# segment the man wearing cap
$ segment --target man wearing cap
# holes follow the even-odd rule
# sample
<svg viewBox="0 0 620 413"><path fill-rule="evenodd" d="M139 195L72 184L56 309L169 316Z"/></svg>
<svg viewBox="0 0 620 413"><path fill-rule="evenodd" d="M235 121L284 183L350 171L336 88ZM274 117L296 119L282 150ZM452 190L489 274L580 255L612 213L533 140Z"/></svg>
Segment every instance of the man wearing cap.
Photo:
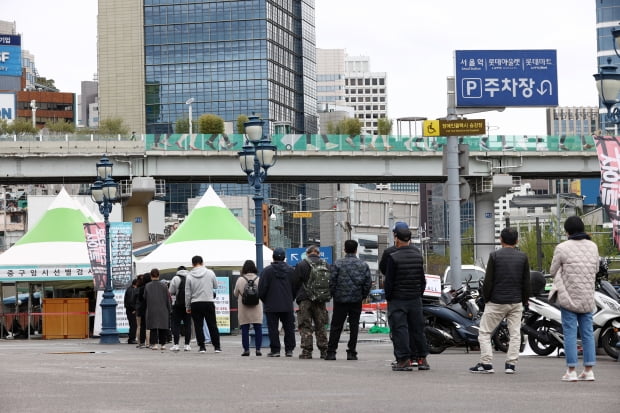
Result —
<svg viewBox="0 0 620 413"><path fill-rule="evenodd" d="M385 277L387 268L387 263L389 255L397 250L396 241L396 232L399 228L405 231L409 230L407 223L400 221L395 223L394 227L392 228L393 236L393 242L395 243L384 250L379 263L379 270ZM413 328L409 332L409 341L411 353L410 362L411 367L417 367L418 353L413 336ZM398 362L394 361L393 360L392 364L394 365Z"/></svg>
<svg viewBox="0 0 620 413"><path fill-rule="evenodd" d="M423 257L419 250L410 244L411 232L407 224L399 222L400 226L394 228L396 250L387 257L386 274L384 285L385 293L388 304L388 318L397 363L391 367L395 371L411 371L410 360L412 354L410 340L414 343L417 353L418 370L430 370L426 359L428 349L424 334L424 321L422 307L422 297L426 284L423 266Z"/></svg>
<svg viewBox="0 0 620 413"><path fill-rule="evenodd" d="M280 357L281 345L279 335L279 322L281 322L284 330L284 337L285 353L286 357L292 357L293 351L296 346L294 322L294 311L293 302L296 292L293 288L293 268L284 262L285 258L285 250L282 248L276 248L273 253L273 262L265 268L260 275L260 281L258 285L259 296L263 303L263 310L265 314L267 322L270 345L270 353L266 356L271 357Z"/></svg>

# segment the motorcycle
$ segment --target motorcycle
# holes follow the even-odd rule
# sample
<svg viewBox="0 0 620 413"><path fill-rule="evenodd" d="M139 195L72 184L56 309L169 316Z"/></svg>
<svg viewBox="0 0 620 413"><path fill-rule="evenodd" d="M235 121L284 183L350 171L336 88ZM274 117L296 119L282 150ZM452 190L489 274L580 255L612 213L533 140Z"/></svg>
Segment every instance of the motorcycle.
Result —
<svg viewBox="0 0 620 413"><path fill-rule="evenodd" d="M533 351L539 355L549 355L556 350L564 349L564 341L561 320L561 313L559 307L548 302L547 293L544 289L545 282L545 276L538 272L531 272L532 282L532 296L529 300L529 310L523 315L522 332L528 335L528 343ZM602 347L607 354L614 359L618 359L619 350L617 345L620 341L620 303L617 298L610 297L611 290L607 288L596 288L594 295L596 310L593 315L593 326L595 342L598 347ZM597 285L609 283L597 274Z"/></svg>
<svg viewBox="0 0 620 413"><path fill-rule="evenodd" d="M446 348L454 346L465 346L468 353L470 349L479 349L478 336L481 313L480 306L482 299L478 290L471 289L467 280L464 286L452 294L448 292L442 293L440 302L423 301L423 311L425 319L425 327L424 331L430 354L441 354ZM507 353L509 341L509 335L506 322L502 321L492 336L492 341L495 348Z"/></svg>

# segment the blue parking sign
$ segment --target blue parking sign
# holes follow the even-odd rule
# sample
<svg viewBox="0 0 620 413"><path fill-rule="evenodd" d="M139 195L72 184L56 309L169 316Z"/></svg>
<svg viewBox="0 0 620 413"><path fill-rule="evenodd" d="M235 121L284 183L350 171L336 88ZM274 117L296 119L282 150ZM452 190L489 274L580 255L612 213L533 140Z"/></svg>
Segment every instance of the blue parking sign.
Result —
<svg viewBox="0 0 620 413"><path fill-rule="evenodd" d="M288 264L292 266L296 266L298 262L302 261L306 256L306 248L286 248L286 260ZM321 258L325 259L331 266L332 262L333 247L329 246L324 247L319 247L319 253Z"/></svg>
<svg viewBox="0 0 620 413"><path fill-rule="evenodd" d="M557 69L557 50L467 50L455 52L455 71L456 107L507 107L512 106L529 107L544 106L558 106Z"/></svg>

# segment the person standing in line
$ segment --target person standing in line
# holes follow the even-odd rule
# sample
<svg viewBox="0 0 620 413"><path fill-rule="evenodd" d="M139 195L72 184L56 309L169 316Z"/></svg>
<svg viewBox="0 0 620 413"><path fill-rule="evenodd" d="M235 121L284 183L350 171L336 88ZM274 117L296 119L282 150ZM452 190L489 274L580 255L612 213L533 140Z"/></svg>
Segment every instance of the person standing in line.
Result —
<svg viewBox="0 0 620 413"><path fill-rule="evenodd" d="M188 272L185 266L179 266L176 275L172 279L169 286L169 292L173 300L172 309L172 315L171 319L173 340L173 346L169 349L172 351L180 351L179 345L181 328L181 324L183 325L184 347L184 351L191 351L190 345L192 330L192 322L191 315L186 312L185 291L186 279Z"/></svg>
<svg viewBox="0 0 620 413"><path fill-rule="evenodd" d="M284 331L284 339L285 353L286 357L292 357L296 345L294 319L294 307L293 303L296 292L293 286L293 268L285 262L285 250L282 248L276 248L273 253L273 262L260 273L259 296L262 302L267 322L270 345L270 353L266 356L271 357L280 357L281 345L279 335L279 324L281 321Z"/></svg>
<svg viewBox="0 0 620 413"><path fill-rule="evenodd" d="M136 304L137 294L138 290L137 285L137 278L133 279L130 287L126 289L124 296L124 304L126 315L128 322L129 326L128 339L127 344L137 344L136 337L137 327Z"/></svg>
<svg viewBox="0 0 620 413"><path fill-rule="evenodd" d="M431 370L427 360L428 348L424 334L424 319L422 307L422 297L426 284L422 253L412 245L410 245L411 233L407 224L403 223L395 231L395 240L397 249L387 257L386 275L384 285L386 298L388 305L388 320L392 336L396 364L392 366L392 371L411 371L410 358L412 354L410 340L411 336L418 353L418 370Z"/></svg>
<svg viewBox="0 0 620 413"><path fill-rule="evenodd" d="M408 229L408 225L402 221L397 221L392 229L393 235L393 240L394 244L383 251L381 258L378 265L381 273L385 276L387 269L387 264L389 255L397 250L396 243L396 233L397 229L401 228L405 231L409 230ZM410 363L410 367L418 367L417 359L423 357L423 355L419 355L416 346L416 341L413 335L414 332L412 328L409 331L409 343L411 352ZM394 360L391 365L396 365L398 361ZM414 246L414 248L418 248ZM396 354L395 357L396 360Z"/></svg>
<svg viewBox="0 0 620 413"><path fill-rule="evenodd" d="M255 305L247 305L242 302L241 298L248 281L252 280L257 288L260 281L255 263L251 260L246 260L243 265L240 275L236 282L233 292L234 296L238 298L238 318L241 331L243 352L241 356L250 356L250 338L249 336L250 326L254 328L255 337L256 355L261 357L263 307L261 302Z"/></svg>
<svg viewBox="0 0 620 413"><path fill-rule="evenodd" d="M316 338L316 345L320 352L320 358L325 359L327 352L327 340L326 325L328 321L327 311L325 302L321 301L311 301L305 286L308 281L312 270L312 265L316 265L321 260L319 248L315 245L311 245L306 250L306 258L298 263L294 270L294 287L298 292L296 299L299 308L298 313L298 326L300 334L301 346L302 352L299 356L300 359L312 359L313 345L313 331Z"/></svg>
<svg viewBox="0 0 620 413"><path fill-rule="evenodd" d="M571 216L566 219L564 226L568 239L556 246L552 260L550 271L554 278L552 288L549 294L549 300L560 305L567 371L562 377L561 381L595 381L593 367L596 363L596 346L593 335L592 315L596 308L594 297L596 274L599 268L599 255L597 246L585 232L585 225L578 216ZM577 339L577 329L581 338L583 350L583 362L584 370L577 376L576 369L578 362Z"/></svg>
<svg viewBox="0 0 620 413"><path fill-rule="evenodd" d="M357 360L357 353L356 349L359 327L359 323L363 301L369 294L372 282L368 264L357 257L358 243L354 240L346 240L344 244L345 257L336 261L332 269L330 280L330 288L334 305L330 327L330 332L325 360L336 360L336 353L344 322L348 318L350 332L347 350L347 360Z"/></svg>
<svg viewBox="0 0 620 413"><path fill-rule="evenodd" d="M205 337L202 329L204 320L206 322L216 354L222 351L220 343L220 339L215 310L215 291L218 287L215 273L203 265L203 260L201 256L196 255L192 259L193 268L189 273L186 280L185 291L186 309L187 313L191 314L193 321L200 353L206 353L205 341Z"/></svg>
<svg viewBox="0 0 620 413"><path fill-rule="evenodd" d="M160 274L158 269L154 268L150 273L152 281L145 286L144 297L146 305L146 328L150 330L150 344L152 350L164 350L168 335L169 329L170 312L171 308L170 296L166 287L159 279Z"/></svg>
<svg viewBox="0 0 620 413"><path fill-rule="evenodd" d="M523 308L527 307L530 294L530 272L528 259L525 253L517 250L518 232L513 228L504 228L500 235L501 248L493 252L489 255L483 286L482 293L485 304L484 311L480 323L479 333L480 359L479 363L469 369L473 373L494 373L492 364L493 352L491 337L493 333L502 320L506 318L510 337L509 347L506 355L505 374L515 374L521 342L520 332Z"/></svg>
<svg viewBox="0 0 620 413"><path fill-rule="evenodd" d="M147 347L146 343L148 338L148 334L146 326L146 303L144 297L145 286L151 282L151 276L149 272L138 276L138 291L136 301L136 310L138 329L138 342L137 348L145 348Z"/></svg>

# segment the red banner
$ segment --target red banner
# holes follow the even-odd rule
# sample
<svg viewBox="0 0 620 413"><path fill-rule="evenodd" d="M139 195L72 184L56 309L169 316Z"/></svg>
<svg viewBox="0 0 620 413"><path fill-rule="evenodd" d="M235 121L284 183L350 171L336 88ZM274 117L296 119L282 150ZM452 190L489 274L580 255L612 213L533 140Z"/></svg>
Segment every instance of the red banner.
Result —
<svg viewBox="0 0 620 413"><path fill-rule="evenodd" d="M93 276L94 287L95 291L105 291L107 273L106 268L106 250L105 229L105 225L102 221L98 223L84 223L84 227L89 258L90 260Z"/></svg>
<svg viewBox="0 0 620 413"><path fill-rule="evenodd" d="M620 219L619 206L620 184L620 137L616 136L593 136L596 145L600 166L601 175L600 194L602 204L606 210L612 223L613 229L613 235L616 245L620 245L620 235L618 229L618 224Z"/></svg>

